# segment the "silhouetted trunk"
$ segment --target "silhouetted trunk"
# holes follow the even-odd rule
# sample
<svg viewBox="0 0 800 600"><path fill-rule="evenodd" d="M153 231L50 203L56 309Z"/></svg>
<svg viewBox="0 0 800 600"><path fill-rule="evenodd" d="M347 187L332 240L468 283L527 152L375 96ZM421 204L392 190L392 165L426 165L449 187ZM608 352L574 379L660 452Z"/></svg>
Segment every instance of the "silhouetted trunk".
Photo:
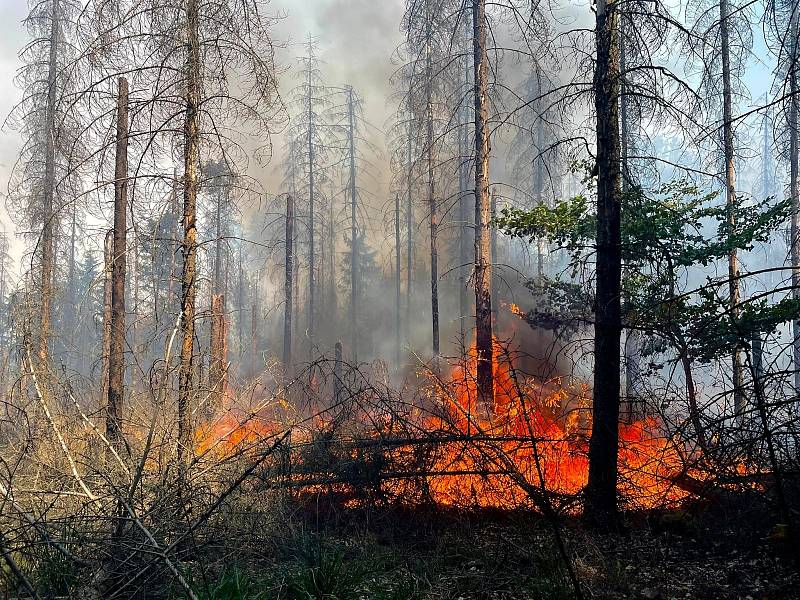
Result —
<svg viewBox="0 0 800 600"><path fill-rule="evenodd" d="M792 297L796 300L800 300L800 179L799 148L798 116L800 109L800 104L798 84L798 45L800 41L800 30L798 23L799 17L796 8L792 14L791 26L789 83L790 87L789 126L790 150L790 191L792 202L791 232ZM796 394L800 394L800 320L793 320L793 352L794 386Z"/></svg>
<svg viewBox="0 0 800 600"><path fill-rule="evenodd" d="M413 250L414 230L412 196L412 127L411 116L412 114L409 109L409 115L407 149L407 166L406 173L407 177L406 196L406 231L407 237L406 242L407 246L406 255L407 266L406 275L406 339L410 344L411 336L411 322L413 283Z"/></svg>
<svg viewBox="0 0 800 600"><path fill-rule="evenodd" d="M227 388L227 325L225 315L225 294L213 294L212 298L211 313L211 330L209 376L211 396L213 400L212 411L224 407Z"/></svg>
<svg viewBox="0 0 800 600"><path fill-rule="evenodd" d="M293 307L293 268L294 258L293 251L294 229L294 198L288 194L286 202L285 233L285 250L284 321L283 358L284 374L288 375L292 362L292 329Z"/></svg>
<svg viewBox="0 0 800 600"><path fill-rule="evenodd" d="M352 86L348 90L348 113L349 125L348 134L349 148L350 180L349 184L350 190L351 252L350 277L351 281L350 308L350 325L353 362L357 364L358 358L358 329L357 325L359 284L358 243L356 210L357 206L357 199L355 151L355 110Z"/></svg>
<svg viewBox="0 0 800 600"><path fill-rule="evenodd" d="M186 98L184 132L184 189L183 228L182 309L181 328L182 340L180 358L178 410L178 456L180 461L190 454L191 445L190 408L194 384L194 351L197 235L196 206L199 184L199 153L200 135L199 131L200 77L200 45L198 36L199 22L198 0L186 0L187 55L186 70Z"/></svg>
<svg viewBox="0 0 800 600"><path fill-rule="evenodd" d="M475 124L475 273L477 377L477 400L488 406L493 406L494 393L493 370L492 300L491 293L492 267L491 242L490 237L491 203L489 189L489 164L490 146L488 122L488 59L486 43L485 0L473 0L473 45Z"/></svg>
<svg viewBox="0 0 800 600"><path fill-rule="evenodd" d="M586 494L586 518L604 527L615 526L617 517L618 431L620 388L621 286L621 249L620 226L621 190L619 116L619 48L616 23L617 0L598 0L596 16L596 62L594 80L597 151L597 233L594 368L593 424L589 450L589 473Z"/></svg>
<svg viewBox="0 0 800 600"><path fill-rule="evenodd" d="M116 144L113 251L111 282L111 336L109 358L109 379L106 429L109 440L117 443L121 438L120 411L124 401L124 380L125 364L124 360L125 340L125 289L127 241L127 191L128 115L128 80L120 76L118 85Z"/></svg>
<svg viewBox="0 0 800 600"><path fill-rule="evenodd" d="M621 183L623 195L628 191L631 174L628 161L630 138L629 132L627 87L625 75L627 67L625 42L627 19L624 13L619 17L620 41L620 69L621 73L620 84L620 97L621 175L622 179ZM637 329L628 328L626 332L624 348L625 388L625 408L624 413L629 423L638 418L636 407L639 402L637 389L640 372L639 356L640 334Z"/></svg>
<svg viewBox="0 0 800 600"><path fill-rule="evenodd" d="M433 74L431 50L431 27L432 17L429 13L430 7L430 0L426 0L426 109L426 159L430 237L430 263L432 334L432 347L434 363L437 369L440 352L439 311L438 282L438 209L435 193L435 187L433 157Z"/></svg>
<svg viewBox="0 0 800 600"><path fill-rule="evenodd" d="M255 378L258 374L256 364L258 347L257 328L257 305L253 302L251 309L251 350L250 365L251 377Z"/></svg>
<svg viewBox="0 0 800 600"><path fill-rule="evenodd" d="M45 173L44 178L41 247L41 303L38 344L38 355L43 368L49 364L49 339L51 327L51 317L54 292L55 228L54 198L55 192L55 166L56 104L57 50L60 32L59 0L52 0L50 40L48 62L48 85L45 118Z"/></svg>
<svg viewBox="0 0 800 600"><path fill-rule="evenodd" d="M313 349L315 341L316 319L316 291L315 272L316 264L315 241L315 220L316 214L315 199L315 186L314 157L311 96L311 72L309 68L307 89L308 99L308 133L307 138L309 169L309 262L308 319L309 352L313 354Z"/></svg>
<svg viewBox="0 0 800 600"><path fill-rule="evenodd" d="M104 282L103 293L103 325L102 348L102 392L101 397L107 401L109 397L109 386L110 360L112 315L112 271L114 234L113 229L107 231L104 242L104 261L103 278Z"/></svg>
<svg viewBox="0 0 800 600"><path fill-rule="evenodd" d="M335 345L334 379L333 384L334 391L333 392L333 396L334 404L338 404L341 400L342 378L342 345L340 341L337 341Z"/></svg>
<svg viewBox="0 0 800 600"><path fill-rule="evenodd" d="M401 249L400 226L400 203L399 194L396 194L395 199L395 367L399 372L401 361L401 269Z"/></svg>
<svg viewBox="0 0 800 600"><path fill-rule="evenodd" d="M736 232L736 202L732 103L732 89L730 64L729 21L729 7L728 0L720 0L719 6L723 96L723 146L725 167L727 218L730 235ZM740 309L740 296L738 256L735 248L730 251L728 262L729 288L729 309L732 322L738 319ZM744 385L740 350L738 346L733 351L731 360L732 368L734 403L735 415L742 416L745 407Z"/></svg>

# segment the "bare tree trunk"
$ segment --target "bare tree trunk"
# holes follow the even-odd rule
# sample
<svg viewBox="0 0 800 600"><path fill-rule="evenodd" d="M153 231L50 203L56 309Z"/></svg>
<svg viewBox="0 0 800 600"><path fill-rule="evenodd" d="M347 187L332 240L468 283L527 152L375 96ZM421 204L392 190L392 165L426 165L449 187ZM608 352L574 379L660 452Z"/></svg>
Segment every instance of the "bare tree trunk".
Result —
<svg viewBox="0 0 800 600"><path fill-rule="evenodd" d="M349 127L348 132L350 172L350 183L351 237L351 254L350 275L351 283L350 322L353 362L357 364L358 358L358 329L357 324L359 288L358 244L356 210L357 202L355 151L355 108L352 87L348 87L348 109Z"/></svg>
<svg viewBox="0 0 800 600"><path fill-rule="evenodd" d="M292 329L293 307L293 262L294 218L294 200L292 195L287 195L285 226L285 279L284 292L285 296L284 317L283 356L284 374L288 376L292 361Z"/></svg>
<svg viewBox="0 0 800 600"><path fill-rule="evenodd" d="M406 242L407 246L406 255L407 266L406 275L406 339L410 344L411 336L411 317L413 298L413 253L414 231L412 195L412 170L413 166L412 159L412 129L411 116L412 114L409 108L409 115L407 149L407 168L406 173L407 179L406 194L406 231L407 237Z"/></svg>
<svg viewBox="0 0 800 600"><path fill-rule="evenodd" d="M789 126L790 150L790 192L792 200L791 237L792 297L796 300L800 300L800 168L798 118L800 110L800 104L798 84L798 45L800 41L800 29L797 24L800 17L796 8L792 13L790 50L791 52L789 78L790 87ZM796 394L800 394L800 320L794 319L793 324L793 352L794 386Z"/></svg>
<svg viewBox="0 0 800 600"><path fill-rule="evenodd" d="M622 179L621 183L623 195L628 191L631 174L628 161L630 138L629 133L627 87L625 75L627 67L625 46L627 18L625 14L621 14L619 19L620 41L620 69L621 73L620 84L621 95L620 93L621 175ZM639 400L637 390L640 373L639 355L640 334L637 329L629 328L626 331L624 347L625 387L625 410L626 420L630 423L639 416L634 413Z"/></svg>
<svg viewBox="0 0 800 600"><path fill-rule="evenodd" d="M431 27L432 17L429 13L430 7L430 0L426 0L426 101L426 158L429 216L430 238L430 263L432 334L432 347L434 363L437 369L440 352L439 306L438 287L438 208L435 193L435 187L433 157L433 145L434 141L433 132L433 74L431 50Z"/></svg>
<svg viewBox="0 0 800 600"><path fill-rule="evenodd" d="M473 0L473 44L475 123L475 275L477 376L477 393L478 401L488 406L493 406L494 395L493 364L492 302L491 294L492 262L490 235L491 203L489 189L489 167L490 145L488 123L488 59L486 43L485 0Z"/></svg>
<svg viewBox="0 0 800 600"><path fill-rule="evenodd" d="M112 275L113 253L113 230L108 230L105 237L104 244L104 264L103 277L104 281L103 296L103 326L102 349L102 390L101 397L107 401L109 397L109 382L111 342L112 310Z"/></svg>
<svg viewBox="0 0 800 600"><path fill-rule="evenodd" d="M728 0L719 1L723 96L723 140L725 165L727 217L729 230L732 235L736 229L736 202L732 103L732 90L730 66L729 23L729 7ZM732 249L729 255L728 265L729 283L729 308L732 320L738 319L740 310L740 288L738 279L739 271L737 251ZM745 407L744 383L740 350L737 345L732 354L732 365L734 408L735 413L738 417L743 414Z"/></svg>
<svg viewBox="0 0 800 600"><path fill-rule="evenodd" d="M192 400L194 382L194 352L197 238L196 207L199 184L199 151L200 137L199 133L200 75L200 47L198 34L199 24L199 13L198 0L187 0L186 6L187 16L186 28L187 32L186 95L184 134L184 192L183 227L182 312L181 325L182 341L180 358L178 412L178 458L181 463L191 453L190 404Z"/></svg>
<svg viewBox="0 0 800 600"><path fill-rule="evenodd" d="M616 23L617 0L598 0L596 16L596 62L594 80L597 151L597 252L595 318L593 422L589 451L589 473L586 494L586 518L604 527L615 526L617 517L618 431L620 388L621 288L621 237L620 228L621 190L619 116L620 68L619 46Z"/></svg>
<svg viewBox="0 0 800 600"><path fill-rule="evenodd" d="M400 203L399 194L396 194L395 199L395 369L399 371L401 362L401 249L400 226Z"/></svg>
<svg viewBox="0 0 800 600"><path fill-rule="evenodd" d="M334 391L333 392L333 396L334 404L338 404L341 400L342 378L342 345L340 341L337 341L335 345L334 379L333 384Z"/></svg>
<svg viewBox="0 0 800 600"><path fill-rule="evenodd" d="M125 290L127 239L128 134L128 80L120 76L118 85L116 147L113 245L111 285L111 336L109 354L108 394L106 430L109 440L118 443L122 437L120 418L120 411L124 401L124 382L125 364L124 360L125 340Z"/></svg>
<svg viewBox="0 0 800 600"><path fill-rule="evenodd" d="M212 298L211 315L211 338L209 375L211 397L214 399L213 410L224 408L226 398L228 377L227 372L227 326L225 312L225 294L213 294Z"/></svg>
<svg viewBox="0 0 800 600"><path fill-rule="evenodd" d="M464 4L463 25L464 49L463 74L465 91L460 114L461 128L459 135L459 219L460 223L459 236L459 299L460 343L467 345L468 315L473 314L468 298L469 279L471 268L470 249L472 245L474 253L474 240L470 243L469 236L473 229L469 219L469 190L470 133L469 126L471 122L469 110L469 104L472 83L471 79L472 63L469 50L471 45L472 25L469 18L468 5Z"/></svg>
<svg viewBox="0 0 800 600"><path fill-rule="evenodd" d="M496 330L497 326L499 299L498 291L499 285L499 279L498 275L499 271L497 264L499 260L498 245L498 232L496 227L491 227L491 254L493 259L493 263L491 275L491 288L492 308L493 330ZM496 193L492 190L490 196L490 204L491 220L495 220L497 208Z"/></svg>
<svg viewBox="0 0 800 600"><path fill-rule="evenodd" d="M251 358L250 356L251 377L255 378L258 375L256 366L256 362L258 347L258 341L257 334L258 336L257 321L257 307L256 303L253 303L251 309Z"/></svg>
<svg viewBox="0 0 800 600"><path fill-rule="evenodd" d="M311 68L309 68L307 85L308 105L308 133L307 138L309 169L309 271L308 323L309 349L312 359L314 350L316 323L316 308L315 304L316 288L315 278L316 274L315 231L315 184L313 134L313 122L311 98L312 91L311 84Z"/></svg>
<svg viewBox="0 0 800 600"><path fill-rule="evenodd" d="M51 326L52 303L54 294L55 230L54 196L55 192L55 141L56 117L55 113L56 97L57 51L60 34L59 0L52 0L50 41L48 63L48 87L45 120L45 171L43 195L43 222L41 238L41 297L40 328L38 340L38 356L43 368L49 364L49 341Z"/></svg>

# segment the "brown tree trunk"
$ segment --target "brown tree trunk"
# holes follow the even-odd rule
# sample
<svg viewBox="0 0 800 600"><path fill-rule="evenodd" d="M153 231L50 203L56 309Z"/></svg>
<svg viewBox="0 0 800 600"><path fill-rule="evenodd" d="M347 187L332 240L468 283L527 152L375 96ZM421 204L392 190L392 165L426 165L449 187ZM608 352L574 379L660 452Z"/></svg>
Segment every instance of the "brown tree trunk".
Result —
<svg viewBox="0 0 800 600"><path fill-rule="evenodd" d="M351 282L350 315L350 322L353 362L357 365L358 357L358 343L359 339L357 323L359 290L358 240L356 211L357 203L356 169L355 154L355 109L352 86L348 90L348 115L349 123L348 134L349 148L350 180L349 184L350 190L351 252L350 276Z"/></svg>
<svg viewBox="0 0 800 600"><path fill-rule="evenodd" d="M597 247L594 366L593 424L589 450L589 472L586 493L586 516L588 520L604 527L614 527L617 518L618 430L620 391L621 285L621 254L620 219L621 196L619 114L620 68L619 46L616 26L617 12L616 0L598 0L596 16L596 62L594 78L597 148Z"/></svg>
<svg viewBox="0 0 800 600"><path fill-rule="evenodd" d="M491 242L490 236L491 204L489 188L489 167L490 145L488 123L488 59L486 43L485 0L472 0L473 24L474 95L475 111L475 261L477 392L478 401L488 406L493 406L494 394L493 367L492 300L491 295L492 267Z"/></svg>
<svg viewBox="0 0 800 600"><path fill-rule="evenodd" d="M287 195L285 226L285 275L284 292L285 296L284 315L283 358L284 373L287 377L292 363L292 329L293 307L293 259L294 219L294 201L292 195Z"/></svg>
<svg viewBox="0 0 800 600"><path fill-rule="evenodd" d="M798 115L800 111L800 104L798 84L798 45L800 41L800 35L797 10L793 10L790 28L791 32L790 50L791 54L789 75L790 91L789 121L790 155L790 192L792 201L791 234L792 296L795 300L800 299L800 159L798 155L800 151L798 124ZM800 320L795 319L793 323L793 352L794 386L796 394L800 394Z"/></svg>
<svg viewBox="0 0 800 600"><path fill-rule="evenodd" d="M59 0L52 0L50 41L48 63L48 85L45 120L45 170L43 196L43 222L41 238L41 292L40 329L38 339L38 357L43 368L49 364L49 341L51 326L51 317L54 292L55 230L54 196L55 192L55 148L56 122L55 109L56 101L57 51L60 34Z"/></svg>
<svg viewBox="0 0 800 600"><path fill-rule="evenodd" d="M104 244L104 262L103 279L104 283L103 292L103 325L102 348L102 389L101 398L107 402L109 395L109 384L111 341L112 313L112 274L113 252L113 230L108 230L105 237Z"/></svg>
<svg viewBox="0 0 800 600"><path fill-rule="evenodd" d="M186 26L187 31L186 94L184 133L184 181L183 234L182 305L181 329L182 339L180 358L178 410L178 456L180 463L191 453L190 404L192 400L194 384L194 350L197 240L196 207L199 184L199 151L200 137L199 133L200 75L199 13L198 0L186 0L187 19Z"/></svg>
<svg viewBox="0 0 800 600"><path fill-rule="evenodd" d="M124 380L125 364L124 360L125 340L125 279L126 275L127 229L126 218L127 214L128 128L128 80L120 76L118 85L116 147L113 246L111 284L111 336L109 353L108 396L106 429L109 441L118 442L121 438L120 411L124 401Z"/></svg>
<svg viewBox="0 0 800 600"><path fill-rule="evenodd" d="M728 0L719 0L723 95L723 143L725 167L727 216L730 235L736 231L736 202L732 103L732 90L730 64L729 23L729 7ZM731 360L733 384L734 411L737 416L741 416L745 408L745 399L741 352L738 346L733 349ZM736 249L731 249L728 263L729 281L729 308L732 320L737 320L740 310L740 296L738 256Z"/></svg>
<svg viewBox="0 0 800 600"><path fill-rule="evenodd" d="M399 371L401 362L401 249L400 226L400 203L399 194L396 194L395 199L395 369Z"/></svg>
<svg viewBox="0 0 800 600"><path fill-rule="evenodd" d="M430 266L432 333L432 348L434 363L437 369L440 350L439 306L438 287L438 208L435 193L435 186L433 156L433 145L434 141L433 130L433 73L431 49L432 37L431 27L432 17L429 13L430 7L430 0L426 0L426 21L427 27L426 42L426 158L429 216L430 240Z"/></svg>
<svg viewBox="0 0 800 600"><path fill-rule="evenodd" d="M213 294L212 298L211 315L211 328L209 378L211 396L214 400L212 410L217 410L225 406L228 379L227 366L227 324L225 314L225 294Z"/></svg>

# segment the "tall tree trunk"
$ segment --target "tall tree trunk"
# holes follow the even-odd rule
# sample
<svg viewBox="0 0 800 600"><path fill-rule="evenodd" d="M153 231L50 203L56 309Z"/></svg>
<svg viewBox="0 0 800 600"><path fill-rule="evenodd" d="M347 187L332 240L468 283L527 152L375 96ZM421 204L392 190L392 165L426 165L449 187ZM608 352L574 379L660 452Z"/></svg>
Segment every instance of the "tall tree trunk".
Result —
<svg viewBox="0 0 800 600"><path fill-rule="evenodd" d="M536 123L536 140L534 146L538 156L535 161L534 184L537 205L541 206L544 205L544 162L542 153L544 152L544 114L539 114ZM544 261L546 246L545 238L537 238L537 279L542 286L544 282ZM537 70L534 75L536 83L534 98L536 102L535 106L540 107L542 103L541 100L542 93L541 78L541 73Z"/></svg>
<svg viewBox="0 0 800 600"><path fill-rule="evenodd" d="M406 328L405 335L406 339L410 344L411 336L411 318L413 298L413 254L414 230L412 196L412 171L413 167L412 156L412 114L409 101L409 114L408 129L406 175L407 176L406 187L406 245L407 243L406 256L407 265L406 274Z"/></svg>
<svg viewBox="0 0 800 600"><path fill-rule="evenodd" d="M396 194L395 199L395 369L399 371L401 362L401 248L400 225L400 203L399 194Z"/></svg>
<svg viewBox="0 0 800 600"><path fill-rule="evenodd" d="M719 7L723 95L723 145L725 166L727 218L729 230L732 235L736 230L736 203L732 101L732 90L730 64L729 21L729 7L728 0L720 0ZM729 287L729 309L732 320L737 320L740 310L740 294L738 257L736 249L731 249L728 261ZM742 416L745 407L744 383L740 348L738 346L733 350L731 359L733 383L734 411L737 416Z"/></svg>
<svg viewBox="0 0 800 600"><path fill-rule="evenodd" d="M243 339L244 341L244 275L243 252L243 246L240 241L238 251L238 273L237 306L237 331L238 343L239 373L244 370L242 361L244 356Z"/></svg>
<svg viewBox="0 0 800 600"><path fill-rule="evenodd" d="M618 431L620 388L621 288L621 241L620 226L621 192L619 115L620 68L619 46L616 23L618 6L615 0L598 0L596 16L596 63L594 77L595 107L597 146L597 252L595 318L593 423L589 452L589 473L586 494L586 518L602 526L615 526L617 517Z"/></svg>
<svg viewBox="0 0 800 600"><path fill-rule="evenodd" d="M625 43L627 27L627 17L622 13L619 19L620 41L620 95L621 175L622 179L621 183L623 195L628 191L631 174L628 161L630 138L629 130L626 73L627 65ZM637 418L635 408L639 402L637 389L640 372L639 356L640 336L638 329L628 328L626 332L624 347L625 391L625 408L624 413L629 423Z"/></svg>
<svg viewBox="0 0 800 600"><path fill-rule="evenodd" d="M491 203L489 189L489 167L490 145L488 123L488 57L486 43L485 0L473 0L472 6L473 18L474 101L475 107L475 275L477 376L477 400L487 406L493 406L494 395L493 364L492 304L491 292L492 262L490 235Z"/></svg>
<svg viewBox="0 0 800 600"><path fill-rule="evenodd" d="M796 7L792 14L790 47L791 51L789 76L790 90L789 123L790 151L790 192L792 201L791 234L792 296L795 300L800 300L800 150L799 139L800 133L798 119L800 111L800 104L798 84L798 44L800 44L800 32L798 11ZM794 384L795 392L800 395L800 320L793 320L793 352Z"/></svg>
<svg viewBox="0 0 800 600"><path fill-rule="evenodd" d="M426 159L430 237L430 261L432 333L432 347L434 362L438 370L438 361L440 354L439 300L438 293L438 209L435 193L435 187L433 157L433 75L431 41L432 32L431 27L432 17L429 13L430 9L430 0L426 0L426 39L425 43L426 61Z"/></svg>
<svg viewBox="0 0 800 600"><path fill-rule="evenodd" d="M499 298L498 293L499 280L497 263L499 259L498 248L498 232L496 227L491 227L491 253L493 264L491 275L491 288L492 308L493 330L496 330L497 326ZM492 222L495 219L497 210L497 202L495 190L491 190L490 197L490 213Z"/></svg>
<svg viewBox="0 0 800 600"><path fill-rule="evenodd" d="M471 229L468 216L469 212L469 199L468 182L469 178L470 140L469 123L470 125L469 104L471 81L471 63L469 50L471 31L471 26L465 5L463 23L464 50L463 73L465 94L460 111L459 152L459 220L460 224L459 233L459 306L460 342L466 345L468 313L472 313L468 298L469 262L469 233Z"/></svg>
<svg viewBox="0 0 800 600"><path fill-rule="evenodd" d="M315 299L316 293L315 271L316 265L315 242L315 185L313 131L313 116L311 100L312 89L311 84L311 68L309 67L307 87L308 105L308 126L307 145L309 168L309 219L308 223L309 231L309 271L308 322L309 350L312 355L315 341L316 317Z"/></svg>
<svg viewBox="0 0 800 600"><path fill-rule="evenodd" d="M227 390L227 326L225 314L225 294L213 294L212 298L211 313L211 338L209 374L210 388L211 395L214 400L212 410L224 408Z"/></svg>
<svg viewBox="0 0 800 600"><path fill-rule="evenodd" d="M57 92L56 88L58 47L60 32L59 0L52 0L50 40L48 62L48 83L45 118L45 170L43 196L43 221L41 239L41 305L38 344L38 356L43 368L48 366L50 359L49 351L52 305L54 293L55 231L56 216L54 212L55 178L55 164L56 104Z"/></svg>
<svg viewBox="0 0 800 600"><path fill-rule="evenodd" d="M356 183L355 142L355 107L352 87L348 87L348 117L349 123L348 134L349 148L350 180L349 184L350 190L351 234L351 257L350 272L351 286L350 309L350 322L353 362L357 364L358 358L358 329L357 324L359 288L358 240L356 210L357 206Z"/></svg>
<svg viewBox="0 0 800 600"><path fill-rule="evenodd" d="M125 364L124 360L125 338L125 289L127 241L127 227L128 147L128 80L120 76L118 85L116 146L113 245L111 285L111 336L109 357L108 394L106 431L110 441L118 443L121 439L120 411L124 401L124 382Z"/></svg>
<svg viewBox="0 0 800 600"><path fill-rule="evenodd" d="M184 179L183 234L182 305L181 332L182 336L179 376L178 421L178 456L181 463L189 454L191 449L190 407L194 384L194 350L197 240L196 205L199 188L200 100L200 57L198 0L186 0L187 55L186 70L186 98L184 132Z"/></svg>
<svg viewBox="0 0 800 600"><path fill-rule="evenodd" d="M287 378L292 364L292 329L293 307L293 271L294 255L293 251L294 229L294 200L291 194L287 196L285 227L285 249L284 316L283 359L284 373Z"/></svg>
<svg viewBox="0 0 800 600"><path fill-rule="evenodd" d="M107 402L109 395L109 382L111 343L112 311L112 274L114 234L113 228L107 231L104 242L104 261L103 278L104 282L103 293L103 314L102 347L102 390L101 397Z"/></svg>

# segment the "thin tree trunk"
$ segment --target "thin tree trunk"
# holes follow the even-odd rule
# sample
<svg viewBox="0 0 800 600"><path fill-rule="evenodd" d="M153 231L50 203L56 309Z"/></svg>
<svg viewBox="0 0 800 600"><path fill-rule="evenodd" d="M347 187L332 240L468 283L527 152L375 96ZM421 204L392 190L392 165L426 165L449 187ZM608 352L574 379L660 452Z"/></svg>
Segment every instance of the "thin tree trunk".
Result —
<svg viewBox="0 0 800 600"><path fill-rule="evenodd" d="M307 86L308 106L307 110L308 126L307 145L309 168L309 273L308 321L309 351L312 355L315 341L316 320L316 309L315 302L316 290L315 273L316 264L315 241L315 183L313 133L313 117L311 99L312 90L311 85L311 69L309 65Z"/></svg>
<svg viewBox="0 0 800 600"><path fill-rule="evenodd" d="M257 307L256 303L253 303L251 309L251 352L250 363L251 377L256 378L258 374L257 372L256 363L258 346L257 314Z"/></svg>
<svg viewBox="0 0 800 600"><path fill-rule="evenodd" d="M438 287L438 209L435 191L433 156L433 75L431 45L432 41L430 6L430 0L426 0L426 113L426 158L430 237L430 257L432 336L432 347L434 363L438 370L438 361L440 354L439 306Z"/></svg>
<svg viewBox="0 0 800 600"><path fill-rule="evenodd" d="M619 118L620 67L619 46L616 24L617 0L598 0L596 16L596 49L597 57L594 78L597 148L597 252L595 317L593 424L589 450L589 473L586 494L586 517L601 526L610 527L615 526L617 517L618 431L620 388L621 284L621 248L620 225L621 191Z"/></svg>
<svg viewBox="0 0 800 600"><path fill-rule="evenodd" d="M620 82L620 97L621 175L622 179L621 183L623 195L628 191L631 174L628 161L630 137L629 132L626 74L627 65L625 43L627 18L622 13L619 20L620 38L620 69L621 73ZM640 333L637 329L627 328L624 345L625 389L625 411L626 419L629 423L637 418L635 408L639 401L637 389L640 372L639 355Z"/></svg>
<svg viewBox="0 0 800 600"><path fill-rule="evenodd" d="M719 5L723 95L723 141L725 166L727 218L730 235L736 231L736 202L732 103L732 90L730 66L729 23L729 7L728 0L721 0ZM729 255L728 265L729 283L729 309L732 320L737 320L740 310L740 288L738 279L739 271L737 251L732 249ZM741 354L738 345L733 351L731 359L733 381L734 411L737 416L741 416L745 408L745 401Z"/></svg>
<svg viewBox="0 0 800 600"><path fill-rule="evenodd" d="M485 0L473 0L473 41L475 128L475 275L476 316L477 386L477 400L488 406L493 406L494 395L493 364L492 302L491 294L492 262L490 235L491 203L489 189L489 165L490 145L488 123L488 59L486 43Z"/></svg>
<svg viewBox="0 0 800 600"><path fill-rule="evenodd" d="M54 196L55 192L55 137L56 122L55 107L56 103L57 51L60 34L59 0L52 0L50 41L48 63L48 85L45 120L45 171L43 195L43 222L41 238L41 297L40 328L38 340L38 357L43 368L49 365L49 341L51 326L52 303L54 294L55 230Z"/></svg>
<svg viewBox="0 0 800 600"><path fill-rule="evenodd" d="M292 365L292 329L293 307L293 266L294 260L293 251L294 229L294 200L292 195L287 195L285 226L285 250L284 319L283 356L284 373L287 377Z"/></svg>
<svg viewBox="0 0 800 600"><path fill-rule="evenodd" d="M216 410L224 407L227 390L227 326L225 314L225 294L213 294L212 298L211 315L211 338L209 374L210 390L214 403L212 410Z"/></svg>
<svg viewBox="0 0 800 600"><path fill-rule="evenodd" d="M116 147L114 216L111 288L111 336L109 357L108 396L106 430L109 441L118 443L122 437L120 419L120 411L124 401L124 382L125 364L124 360L125 338L125 290L127 239L128 134L128 80L120 76L118 85Z"/></svg>
<svg viewBox="0 0 800 600"><path fill-rule="evenodd" d="M789 77L790 89L789 124L790 152L790 192L792 201L791 234L792 296L795 300L800 300L800 155L798 120L800 109L800 104L798 84L798 44L800 44L800 28L798 24L799 17L796 9L792 13L790 47L791 51ZM800 320L793 320L793 352L794 384L795 392L800 395Z"/></svg>
<svg viewBox="0 0 800 600"><path fill-rule="evenodd" d="M352 87L348 87L348 109L349 127L348 131L349 145L350 181L351 239L351 258L350 271L351 287L350 310L350 322L353 363L358 364L358 329L357 325L359 285L358 244L356 210L357 202L356 187L355 138L355 108Z"/></svg>
<svg viewBox="0 0 800 600"><path fill-rule="evenodd" d="M413 283L413 250L414 234L412 192L412 126L411 116L412 114L409 108L408 136L407 145L407 164L406 173L407 179L406 192L406 242L407 246L406 257L407 264L406 275L406 340L410 344L411 336L411 322Z"/></svg>
<svg viewBox="0 0 800 600"><path fill-rule="evenodd" d="M395 199L395 369L399 371L401 362L401 249L400 226L400 203L399 194L396 194Z"/></svg>
<svg viewBox="0 0 800 600"><path fill-rule="evenodd" d="M491 289L492 307L493 331L497 329L498 310L499 300L498 292L499 282L497 263L499 259L498 248L498 232L496 227L491 227L491 253L493 261L491 276ZM490 205L491 219L492 221L496 218L497 205L496 194L494 190L491 190L490 197Z"/></svg>
<svg viewBox="0 0 800 600"><path fill-rule="evenodd" d="M104 264L103 313L102 361L102 390L101 397L107 402L109 395L109 382L111 341L112 311L112 275L113 251L113 242L114 234L113 229L107 231L104 242Z"/></svg>
<svg viewBox="0 0 800 600"><path fill-rule="evenodd" d="M190 407L194 384L194 350L197 240L196 207L199 184L199 153L200 137L199 133L200 75L199 13L198 0L187 0L186 6L187 16L186 26L187 32L186 97L184 133L184 180L183 235L182 304L181 333L182 337L179 376L178 421L178 457L181 464L191 449Z"/></svg>

